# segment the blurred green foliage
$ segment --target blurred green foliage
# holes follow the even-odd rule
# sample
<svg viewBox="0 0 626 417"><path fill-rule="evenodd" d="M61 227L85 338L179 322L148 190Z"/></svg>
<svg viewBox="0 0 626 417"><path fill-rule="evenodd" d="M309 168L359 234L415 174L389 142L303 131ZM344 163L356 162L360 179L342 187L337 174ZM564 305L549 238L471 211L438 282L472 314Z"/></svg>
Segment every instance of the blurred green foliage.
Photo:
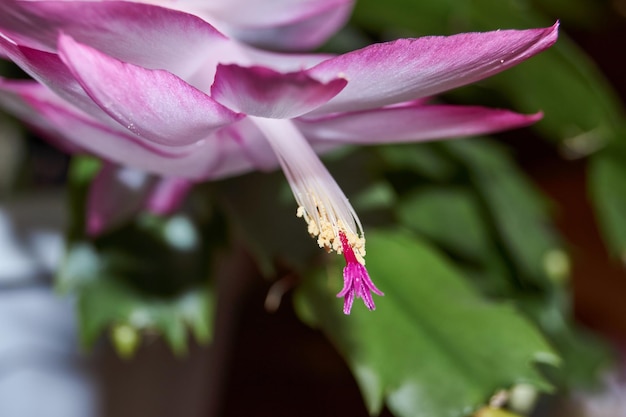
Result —
<svg viewBox="0 0 626 417"><path fill-rule="evenodd" d="M61 293L72 292L77 294L81 341L86 346L92 346L106 330L110 329L111 340L121 356L130 357L140 345L142 335L162 335L176 354L185 354L190 331L198 342L207 343L212 339L213 319L216 301L209 276L215 272L213 261L225 240L221 217L207 215L206 211L196 217L192 211L165 218L145 213L140 215L121 228L110 231L95 239L89 239L85 234L86 201L91 180L100 168L100 163L91 157L75 157L70 168L71 208L73 212L68 239L68 250L64 264L57 274L56 287Z"/></svg>
<svg viewBox="0 0 626 417"><path fill-rule="evenodd" d="M368 270L386 296L375 300L378 308L375 313L368 312L357 300L351 316L343 316L335 295L342 287L336 277L341 274L339 262L325 273L309 278L299 290L296 301L301 317L313 326L320 327L334 342L349 364L364 394L370 413L377 414L382 410L383 400L396 416L457 416L472 413L501 388L520 383L532 384L541 389L548 389L549 385L532 366L534 362L557 364L558 358L539 333L509 304L488 303L440 256L409 233L390 231L370 231L368 238Z"/></svg>

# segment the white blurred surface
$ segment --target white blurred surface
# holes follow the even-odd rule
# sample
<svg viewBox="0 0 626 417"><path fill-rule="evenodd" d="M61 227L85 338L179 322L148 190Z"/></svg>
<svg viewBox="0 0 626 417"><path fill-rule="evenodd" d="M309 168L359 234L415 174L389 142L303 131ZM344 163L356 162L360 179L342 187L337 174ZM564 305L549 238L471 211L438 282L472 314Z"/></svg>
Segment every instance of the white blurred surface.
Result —
<svg viewBox="0 0 626 417"><path fill-rule="evenodd" d="M97 415L98 395L89 363L79 352L73 301L53 293L50 285L50 279L63 254L63 232L66 219L64 209L65 196L59 192L48 192L18 198L0 206L0 417L91 417Z"/></svg>
<svg viewBox="0 0 626 417"><path fill-rule="evenodd" d="M60 192L47 192L17 198L6 203L0 205L0 287L7 284L21 284L45 277L49 277L53 273L63 254L63 231L65 227L66 219L64 208L65 196Z"/></svg>

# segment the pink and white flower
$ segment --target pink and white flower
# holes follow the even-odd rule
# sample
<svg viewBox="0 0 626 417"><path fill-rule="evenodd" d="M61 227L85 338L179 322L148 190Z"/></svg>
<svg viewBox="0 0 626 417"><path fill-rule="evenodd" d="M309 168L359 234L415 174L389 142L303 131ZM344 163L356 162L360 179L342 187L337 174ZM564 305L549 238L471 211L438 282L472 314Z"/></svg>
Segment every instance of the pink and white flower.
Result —
<svg viewBox="0 0 626 417"><path fill-rule="evenodd" d="M359 144L410 142L479 134L528 125L539 119L542 115L522 115L505 110L445 105L430 105L419 99L483 79L518 64L552 45L557 40L557 25L544 29L512 30L409 39L377 44L339 56L316 54L280 54L258 50L226 36L198 16L162 7L134 2L8 1L0 3L0 54L21 66L35 81L0 80L0 103L19 117L54 136L56 142L67 149L88 151L116 163L167 177L197 181L222 178L253 170L283 169L299 207L297 211L320 246L346 256L345 285L340 295L346 297L344 312L349 313L354 297L362 298L370 310L375 308L369 291L383 295L372 283L364 266L365 240L361 223L343 192L318 158L316 151L350 143ZM275 4L313 5L311 1L284 0Z"/></svg>

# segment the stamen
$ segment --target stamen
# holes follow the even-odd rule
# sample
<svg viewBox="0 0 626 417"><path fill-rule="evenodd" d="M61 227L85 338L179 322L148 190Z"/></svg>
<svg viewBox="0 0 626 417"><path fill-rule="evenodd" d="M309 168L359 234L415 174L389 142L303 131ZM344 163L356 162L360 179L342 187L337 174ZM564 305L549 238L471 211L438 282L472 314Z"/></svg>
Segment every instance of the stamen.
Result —
<svg viewBox="0 0 626 417"><path fill-rule="evenodd" d="M308 232L313 237L317 237L317 242L320 248L324 248L329 252L334 251L339 254L344 253L342 241L339 237L343 235L346 241L353 252L353 255L358 262L364 265L365 247L365 241L362 232L360 236L355 233L350 231L340 219L333 225L333 218L329 216L326 208L318 203L317 197L312 194L311 199L314 204L314 208L315 217L312 219L307 210L301 205L298 209L296 215L306 221L308 225Z"/></svg>
<svg viewBox="0 0 626 417"><path fill-rule="evenodd" d="M296 214L307 222L309 234L317 238L319 247L342 254L342 246L338 237L341 230L362 259L365 253L362 227L357 215L342 191L302 134L291 121L248 116L265 136L277 156L283 170L292 190L299 207Z"/></svg>
<svg viewBox="0 0 626 417"><path fill-rule="evenodd" d="M264 135L277 156L299 206L296 214L307 222L309 235L316 238L320 247L343 255L346 260L344 271L344 289L337 295L344 298L344 313L349 315L355 296L363 299L367 307L371 310L375 308L370 291L380 295L384 294L374 286L365 268L365 240L361 224L353 208L344 194L301 133L291 121L248 116Z"/></svg>

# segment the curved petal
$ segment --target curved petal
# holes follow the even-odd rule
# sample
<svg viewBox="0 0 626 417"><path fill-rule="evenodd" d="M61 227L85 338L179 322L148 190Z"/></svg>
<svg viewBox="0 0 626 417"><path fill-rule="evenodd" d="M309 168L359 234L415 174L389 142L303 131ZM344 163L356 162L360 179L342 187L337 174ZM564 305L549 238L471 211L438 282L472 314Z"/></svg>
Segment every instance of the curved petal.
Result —
<svg viewBox="0 0 626 417"><path fill-rule="evenodd" d="M147 141L127 130L101 110L86 94L56 55L15 45L0 37L0 46L25 70L44 85L30 81L12 81L0 79L0 89L4 94L0 96L0 103L13 114L42 131L50 141L60 148L69 152L85 151L123 164L166 175L175 175L201 179L210 178L215 168L224 158L219 147L209 137L194 145L174 148ZM224 174L219 171L215 175L234 175L254 169L251 160L241 157L228 169L220 168ZM228 152L240 147L234 142ZM51 87L58 96L45 86Z"/></svg>
<svg viewBox="0 0 626 417"><path fill-rule="evenodd" d="M0 50L32 77L49 88L66 101L105 125L115 130L122 126L134 133L144 133L144 137L135 136L135 141L143 141L162 142L168 145L179 146L210 135L210 130L220 126L218 118L209 119L210 114L201 114L202 110L218 109L218 115L225 115L227 122L238 120L241 116L235 114L199 91L188 85L173 75L162 71L151 71L135 67L139 75L133 80L124 79L122 85L116 77L123 77L123 73L114 73L120 67L126 66L93 50L93 60L102 57L98 64L106 61L109 66L98 68L99 71L112 70L114 74L112 88L100 85L105 101L106 96L121 90L120 94L125 95L135 104L143 106L142 99L159 100L158 93L163 86L143 90L138 87L153 83L158 83L164 78L180 88L178 92L182 97L178 101L171 99L176 97L161 91L166 97L162 103L152 102L156 109L147 105L138 112L131 108L124 109L121 113L117 113L119 120L115 120L104 111L113 112L123 105L129 103L114 102L112 106L98 106L79 83L68 67L62 62L58 55L17 45L0 36ZM185 113L183 108L176 106L186 99L204 102L200 108L194 104L188 104L195 114L195 118ZM86 79L97 86L103 79L95 79L88 68L89 62L79 62L79 68L87 72ZM175 129L167 120L178 113L179 130L174 135L163 137ZM72 46L75 59L81 60L84 56L81 52L90 51L87 47ZM152 132L156 131L157 136L134 129L148 124ZM157 124L150 125L146 120L160 117L156 110L160 110L163 117ZM139 83L137 89L126 88L129 81ZM131 117L147 117L137 125ZM157 129L165 124L169 126L170 132ZM168 113L168 105L175 107L172 113ZM124 114L128 109L135 112ZM140 79L143 74L147 79ZM133 96L133 91L140 92ZM150 80L150 74L155 76ZM181 122L180 117L186 118ZM189 123L195 121L199 123Z"/></svg>
<svg viewBox="0 0 626 417"><path fill-rule="evenodd" d="M0 77L0 106L6 112L23 121L41 135L48 142L62 151L70 154L84 152L84 149L77 144L70 142L63 138L50 122L44 118L39 116L33 109L32 106L22 99L22 95L26 96L37 93L34 91L45 88L36 82L26 80L10 82Z"/></svg>
<svg viewBox="0 0 626 417"><path fill-rule="evenodd" d="M254 169L254 164L242 157L238 164L229 171L221 167L222 161L230 159L228 154L239 150L239 146L228 137L212 135L202 141L186 147L170 147L146 142L131 134L102 123L61 100L42 85L32 82L10 82L0 79L0 104L29 123L42 128L50 135L76 149L83 150L112 161L146 171L163 175L192 178L197 180L215 178L221 175L232 175ZM219 141L230 141L231 145L222 145Z"/></svg>
<svg viewBox="0 0 626 417"><path fill-rule="evenodd" d="M169 215L176 211L181 205L195 183L184 178L170 177L162 177L157 179L153 185L145 204L145 208L153 213L161 215Z"/></svg>
<svg viewBox="0 0 626 417"><path fill-rule="evenodd" d="M393 107L328 116L315 119L298 119L296 123L298 127L309 140L317 142L325 142L369 144L412 142L485 134L529 125L541 119L542 114L524 115L505 110L484 108L476 106L424 105L419 103L406 106Z"/></svg>
<svg viewBox="0 0 626 417"><path fill-rule="evenodd" d="M20 45L49 52L56 51L59 33L64 33L117 59L147 68L166 69L184 78L194 72L210 56L215 55L216 46L227 41L225 37L204 20L190 14L151 5L122 1L33 1L3 0L0 4L0 31ZM229 52L222 47L219 52Z"/></svg>
<svg viewBox="0 0 626 417"><path fill-rule="evenodd" d="M110 229L121 225L129 220L143 208L144 203L148 199L156 178L142 171L113 164L105 163L91 184L87 201L87 222L86 226L87 232L90 236L97 236Z"/></svg>
<svg viewBox="0 0 626 417"><path fill-rule="evenodd" d="M102 121L111 120L89 97L78 83L67 67L63 63L56 54L37 50L22 46L17 45L0 36L0 50L29 75L36 80L49 88L62 98L88 113L92 116Z"/></svg>
<svg viewBox="0 0 626 417"><path fill-rule="evenodd" d="M336 32L348 19L354 5L354 0L284 0L262 1L247 0L215 1L142 0L142 2L160 5L194 14L209 22L225 33L234 38L252 45L282 50L308 50L319 46Z"/></svg>
<svg viewBox="0 0 626 417"><path fill-rule="evenodd" d="M237 45L239 55L225 61L226 64L235 64L247 67L252 66L263 66L281 72L295 72L305 70L333 56L329 54L298 54L280 53L265 51L242 44ZM211 65L204 65L190 77L184 78L188 83L203 91L210 91L213 84L218 63Z"/></svg>
<svg viewBox="0 0 626 417"><path fill-rule="evenodd" d="M305 54L270 52L243 45L241 45L241 49L244 55L249 58L250 64L247 64L242 61L241 65L260 65L281 72L292 72L301 71L314 66L335 56L331 54L313 53Z"/></svg>
<svg viewBox="0 0 626 417"><path fill-rule="evenodd" d="M349 17L353 7L353 2L344 0L336 1L324 0L315 3L318 9L304 15L298 15L285 22L273 22L269 25L258 22L251 22L242 26L234 25L225 29L230 35L249 44L270 49L291 50L308 50L318 47L331 37L335 32L345 24Z"/></svg>
<svg viewBox="0 0 626 417"><path fill-rule="evenodd" d="M90 186L87 204L87 233L92 236L97 236L128 221L142 210L146 209L156 214L163 215L169 215L179 208L193 185L190 180L173 177L157 177L142 171L109 163L105 163Z"/></svg>
<svg viewBox="0 0 626 417"><path fill-rule="evenodd" d="M468 33L445 37L426 37L415 39L402 39L392 42L377 44L324 61L308 71L309 75L324 82L340 75L348 79L348 86L333 99L313 112L317 114L375 108L432 95L486 78L511 67L546 49L557 40L558 23L548 28L524 30L505 30L481 33Z"/></svg>
<svg viewBox="0 0 626 417"><path fill-rule="evenodd" d="M236 111L255 116L270 118L292 118L307 113L325 103L340 92L347 84L346 80L338 78L322 83L308 76L303 72L282 73L263 67L243 67L234 65L219 65L211 91L212 96L221 103Z"/></svg>
<svg viewBox="0 0 626 417"><path fill-rule="evenodd" d="M59 49L60 57L70 69L83 88L102 109L114 119L137 135L161 144L172 146L187 145L203 139L216 129L237 120L243 116L231 111L169 72L160 70L150 70L119 61L77 42L64 34L59 39Z"/></svg>
<svg viewBox="0 0 626 417"><path fill-rule="evenodd" d="M260 171L270 171L276 169L279 165L278 158L270 146L263 134L249 118L245 118L239 122L221 130L218 134L230 143L236 145L232 152L228 152L228 159L224 162L220 177L225 176L229 173L245 172L241 169L247 166L251 166Z"/></svg>
<svg viewBox="0 0 626 417"><path fill-rule="evenodd" d="M208 17L239 26L250 27L269 27L287 24L318 15L332 9L351 9L355 0L267 0L263 1L253 0L196 0L182 2L177 0L147 0L152 3L174 8L196 14L204 17Z"/></svg>
<svg viewBox="0 0 626 417"><path fill-rule="evenodd" d="M42 85L31 81L8 81L0 79L0 105L16 116L37 127L47 135L55 139L54 143L64 149L76 152L87 152L112 161L163 176L182 177L197 181L225 178L246 173L258 169L266 171L277 168L279 164L276 155L262 135L247 118L224 128L202 141L187 147L172 148L156 144L147 144L135 136L103 124L64 102ZM321 148L325 151L336 148L336 145L321 144L315 148Z"/></svg>

